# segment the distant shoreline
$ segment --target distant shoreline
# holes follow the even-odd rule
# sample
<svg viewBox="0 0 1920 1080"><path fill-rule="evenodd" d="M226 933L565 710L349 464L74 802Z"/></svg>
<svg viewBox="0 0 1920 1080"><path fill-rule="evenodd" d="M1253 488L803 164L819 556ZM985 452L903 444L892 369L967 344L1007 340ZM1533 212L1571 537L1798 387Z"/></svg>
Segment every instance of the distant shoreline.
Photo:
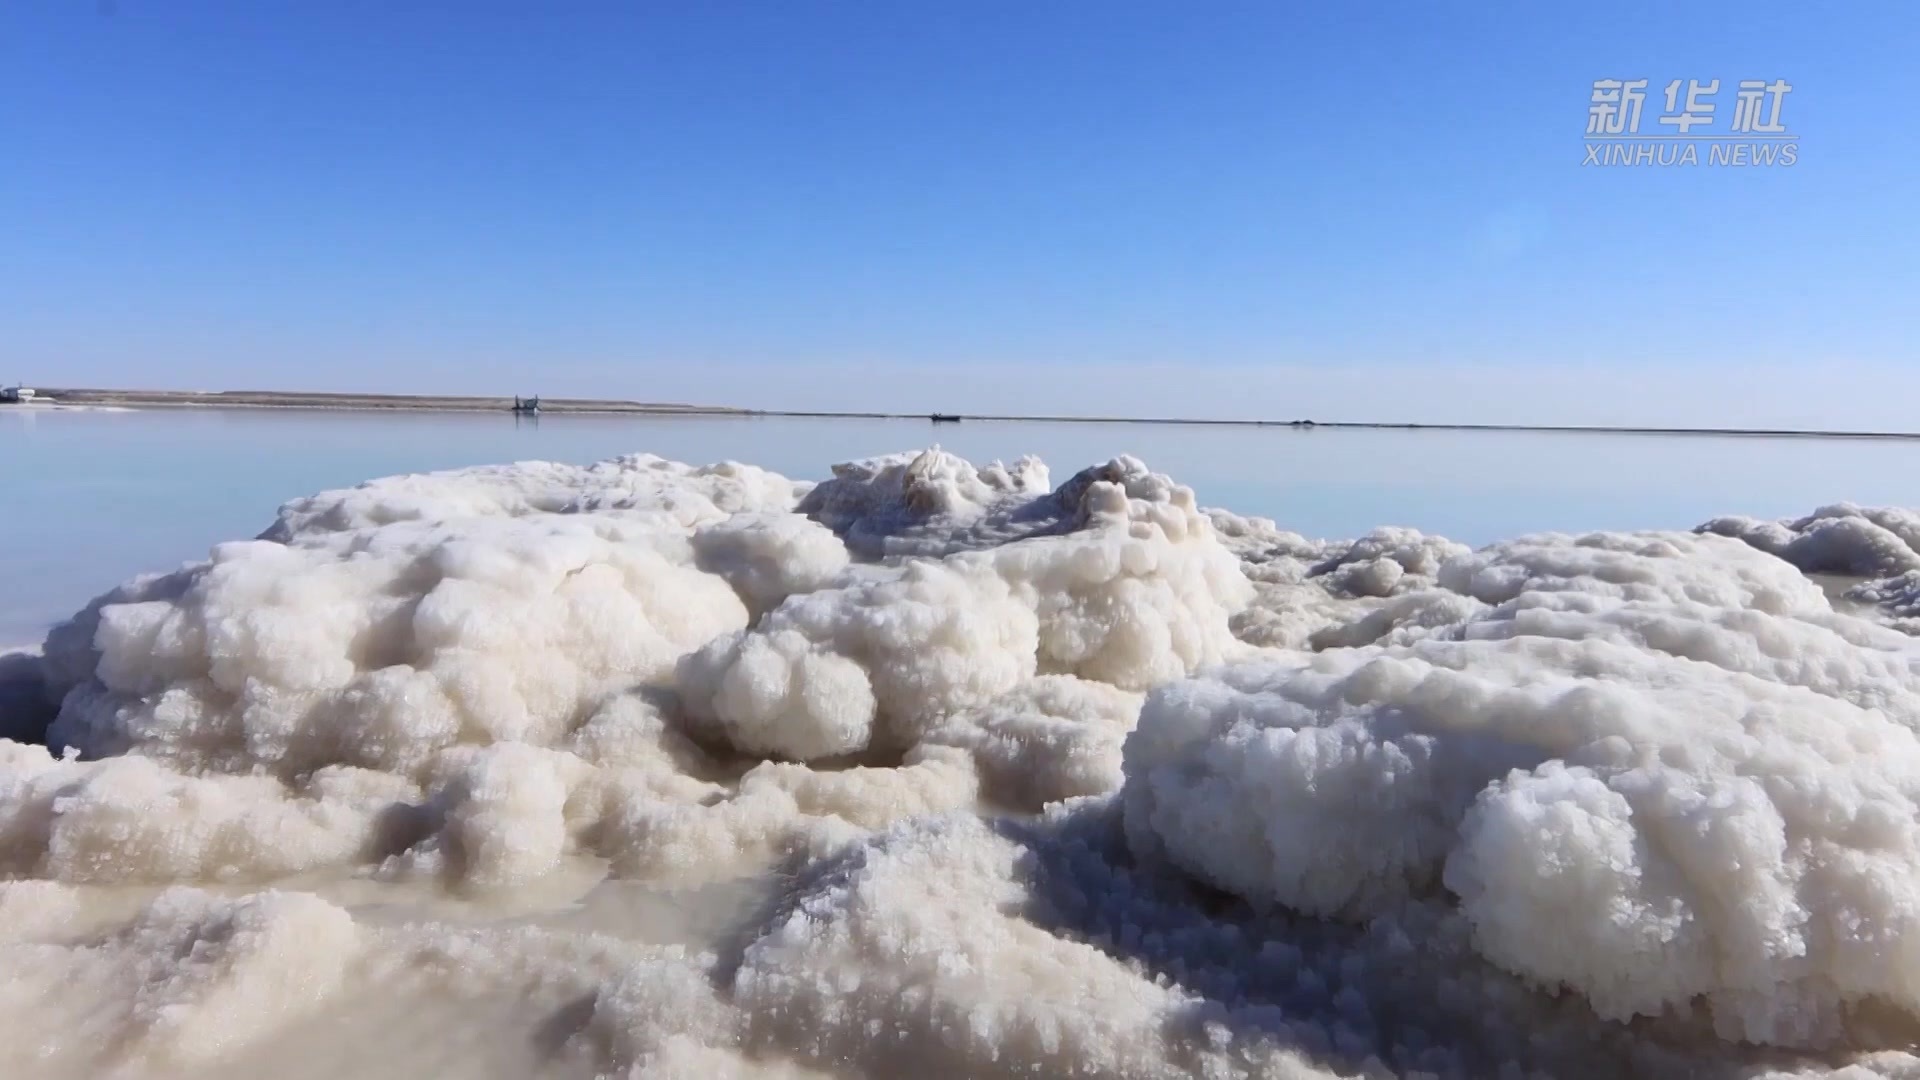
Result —
<svg viewBox="0 0 1920 1080"><path fill-rule="evenodd" d="M87 388L38 388L35 400L23 407L51 405L127 408L233 408L374 411L406 411L510 413L516 401L511 397L264 391L189 391ZM746 410L675 403L648 403L619 400L541 398L540 414L599 414L752 415Z"/></svg>
<svg viewBox="0 0 1920 1080"><path fill-rule="evenodd" d="M727 418L791 417L795 418L917 420L945 425L964 421L1075 424L1142 424L1217 427L1282 428L1305 431L1324 429L1537 433L1920 441L1920 432L1773 428L1739 428L1545 424L1222 419L1100 416L922 413L890 411L774 410L609 399L539 398L539 415L660 416ZM516 399L508 397L261 391L186 391L47 387L32 404L0 405L0 409L57 406L117 409L142 408L235 408L403 412L408 411L512 414Z"/></svg>

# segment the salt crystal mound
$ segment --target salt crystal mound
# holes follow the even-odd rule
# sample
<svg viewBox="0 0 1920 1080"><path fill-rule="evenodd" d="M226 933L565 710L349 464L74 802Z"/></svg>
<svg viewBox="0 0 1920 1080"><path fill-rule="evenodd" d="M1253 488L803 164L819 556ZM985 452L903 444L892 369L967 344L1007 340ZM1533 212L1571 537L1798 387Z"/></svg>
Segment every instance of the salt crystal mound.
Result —
<svg viewBox="0 0 1920 1080"><path fill-rule="evenodd" d="M1452 594L1440 594L1438 610L1415 616L1414 612L1434 607L1436 575L1446 560L1467 553L1466 546L1405 527L1383 527L1351 542L1314 541L1275 526L1269 519L1244 517L1217 509L1206 512L1218 535L1239 560L1255 591L1255 599L1232 618L1231 631L1242 641L1264 647L1321 648L1367 644L1397 630L1403 635L1419 633L1417 627L1454 621L1472 603Z"/></svg>
<svg viewBox="0 0 1920 1080"><path fill-rule="evenodd" d="M808 1060L852 1066L861 1075L1061 1075L1167 1077L1198 1075L1205 1044L1166 1030L1192 1000L1189 994L1146 978L1119 959L1019 916L1030 892L1022 870L1023 847L974 818L951 818L889 836L820 867L801 881L759 936L745 946L730 988L735 1005L763 1021L759 1038ZM896 958L875 968L865 958L878 954Z"/></svg>
<svg viewBox="0 0 1920 1080"><path fill-rule="evenodd" d="M1920 589L1915 583L1920 581L1920 513L1904 508L1863 508L1847 502L1821 508L1802 518L1773 521L1737 516L1719 517L1699 526L1696 531L1734 537L1786 560L1807 573L1870 579L1856 583L1844 593L1848 600L1871 607L1883 621L1907 633L1920 635Z"/></svg>
<svg viewBox="0 0 1920 1080"><path fill-rule="evenodd" d="M979 470L963 459L935 447L923 452L897 454L835 465L832 478L811 489L798 508L843 537L850 548L870 557L911 554L938 555L1072 527L1065 515L1077 507L1078 493L1063 489L1061 500L1050 500L1049 469L1030 455L1009 468L995 462Z"/></svg>
<svg viewBox="0 0 1920 1080"><path fill-rule="evenodd" d="M1224 659L1244 648L1230 633L1229 618L1252 600L1253 589L1186 490L1127 457L1083 472L1050 494L1029 497L1000 470L980 474L957 457L933 452L845 468L801 502L878 553L942 551L941 559L907 558L893 572L794 597L749 629L713 642L680 664L679 685L689 717L704 735L747 753L807 761L874 750L896 753L917 745L942 718L988 705L1041 675L1069 675L1136 691Z"/></svg>
<svg viewBox="0 0 1920 1080"><path fill-rule="evenodd" d="M752 466L727 462L697 468L649 454L633 454L585 466L540 461L380 478L351 488L324 492L288 502L260 538L284 542L324 533L350 531L409 521L428 521L628 509L661 510L686 527L718 522L740 512L789 510L810 486Z"/></svg>
<svg viewBox="0 0 1920 1080"><path fill-rule="evenodd" d="M1718 517L1698 527L1696 531L1734 537L1788 561L1808 573L1827 573L1869 577L1891 576L1920 568L1920 513L1902 508L1863 508L1847 502L1823 507L1800 519L1773 521L1737 516Z"/></svg>
<svg viewBox="0 0 1920 1080"><path fill-rule="evenodd" d="M1038 463L980 469L936 451L843 467L822 516L848 534L913 536L950 555L892 554L857 563L834 531L799 511L805 486L738 464L696 469L640 455L585 468L536 463L386 479L289 503L265 539L219 545L208 561L114 589L48 636L44 675L60 705L46 740L87 760L16 745L0 761L0 867L75 882L265 881L335 865L489 891L518 889L582 852L607 859L621 875L688 882L831 848L899 818L989 803L1022 810L1119 786L1119 750L1145 687L1244 650L1227 625L1251 589L1188 492L1127 457L1084 472L1055 492L1029 493L1047 474Z"/></svg>
<svg viewBox="0 0 1920 1080"><path fill-rule="evenodd" d="M748 609L726 580L695 566L692 538L662 514L621 512L413 521L313 535L286 544L262 540L221 544L208 561L153 582L50 635L45 652L59 677L88 676L67 689L51 738L95 755L135 748L192 765L233 771L259 765L288 775L339 762L408 773L454 742L516 741L550 744L586 718L583 710L615 691L665 675L683 653L748 621Z"/></svg>
<svg viewBox="0 0 1920 1080"><path fill-rule="evenodd" d="M1346 921L1391 918L1406 905L1451 896L1473 927L1473 947L1490 962L1539 984L1577 989L1604 1018L1671 1015L1702 1004L1720 1037L1789 1047L1843 1043L1856 1012L1886 1005L1920 1016L1920 651L1903 634L1833 611L1820 588L1783 561L1718 535L1604 534L1525 538L1448 561L1438 581L1486 606L1441 632L1399 644L1268 655L1153 690L1125 750L1125 810L1132 845L1253 902Z"/></svg>

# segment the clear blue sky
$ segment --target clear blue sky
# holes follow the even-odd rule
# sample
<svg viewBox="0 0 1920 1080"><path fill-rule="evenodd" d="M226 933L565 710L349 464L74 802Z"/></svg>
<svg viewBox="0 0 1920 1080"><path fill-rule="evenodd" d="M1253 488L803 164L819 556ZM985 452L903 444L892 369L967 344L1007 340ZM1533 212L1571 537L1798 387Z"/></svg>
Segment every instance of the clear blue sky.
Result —
<svg viewBox="0 0 1920 1080"><path fill-rule="evenodd" d="M0 378L52 384L572 393L737 403L1451 418L1815 420L1908 416L1920 387L1919 8L1912 4L1164 3L508 3L495 0L0 0ZM1648 77L1647 132L1670 78L1720 78L1723 125L1739 78L1784 78L1801 160L1791 169L1582 169L1582 134L1593 79Z"/></svg>

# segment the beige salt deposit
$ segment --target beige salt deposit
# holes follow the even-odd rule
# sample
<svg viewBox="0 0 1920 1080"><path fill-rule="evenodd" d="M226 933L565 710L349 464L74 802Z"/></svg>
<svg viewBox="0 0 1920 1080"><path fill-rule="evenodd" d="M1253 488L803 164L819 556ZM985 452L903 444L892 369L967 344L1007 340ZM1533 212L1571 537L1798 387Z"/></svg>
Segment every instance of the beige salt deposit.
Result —
<svg viewBox="0 0 1920 1080"><path fill-rule="evenodd" d="M260 538L219 545L204 562L121 585L53 631L36 656L6 659L0 746L0 1074L8 1077L1059 1076L1920 1076L1920 704L1920 516L1839 505L1789 523L1720 518L1696 532L1528 536L1475 551L1399 527L1331 543L1195 504L1192 491L1124 456L1055 483L1037 459L978 467L936 449L847 464L816 485L733 463L697 468L640 455L584 467L539 463L390 478L290 502Z"/></svg>

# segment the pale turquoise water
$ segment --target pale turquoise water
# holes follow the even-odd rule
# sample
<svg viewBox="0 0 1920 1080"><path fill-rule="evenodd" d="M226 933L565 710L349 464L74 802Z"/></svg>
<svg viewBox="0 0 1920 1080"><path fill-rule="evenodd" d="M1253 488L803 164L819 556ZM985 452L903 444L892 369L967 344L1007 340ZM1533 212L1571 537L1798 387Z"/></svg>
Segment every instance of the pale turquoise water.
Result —
<svg viewBox="0 0 1920 1080"><path fill-rule="evenodd" d="M1048 461L1058 482L1088 464L1128 451L1195 488L1202 503L1267 516L1310 536L1351 536L1378 524L1405 524L1477 544L1528 531L1689 527L1718 513L1791 516L1829 502L1920 505L1920 444L1832 440L1360 431L970 422L936 427L922 421L549 417L530 423L505 415L323 413L294 411L147 410L121 413L0 410L0 462L6 469L7 499L0 511L0 564L6 574L0 610L0 646L35 641L51 623L131 574L201 557L217 541L257 534L285 499L390 473L539 458L584 462L638 450L693 462L744 460L797 477L819 477L837 460L939 444L977 461L1034 452Z"/></svg>

